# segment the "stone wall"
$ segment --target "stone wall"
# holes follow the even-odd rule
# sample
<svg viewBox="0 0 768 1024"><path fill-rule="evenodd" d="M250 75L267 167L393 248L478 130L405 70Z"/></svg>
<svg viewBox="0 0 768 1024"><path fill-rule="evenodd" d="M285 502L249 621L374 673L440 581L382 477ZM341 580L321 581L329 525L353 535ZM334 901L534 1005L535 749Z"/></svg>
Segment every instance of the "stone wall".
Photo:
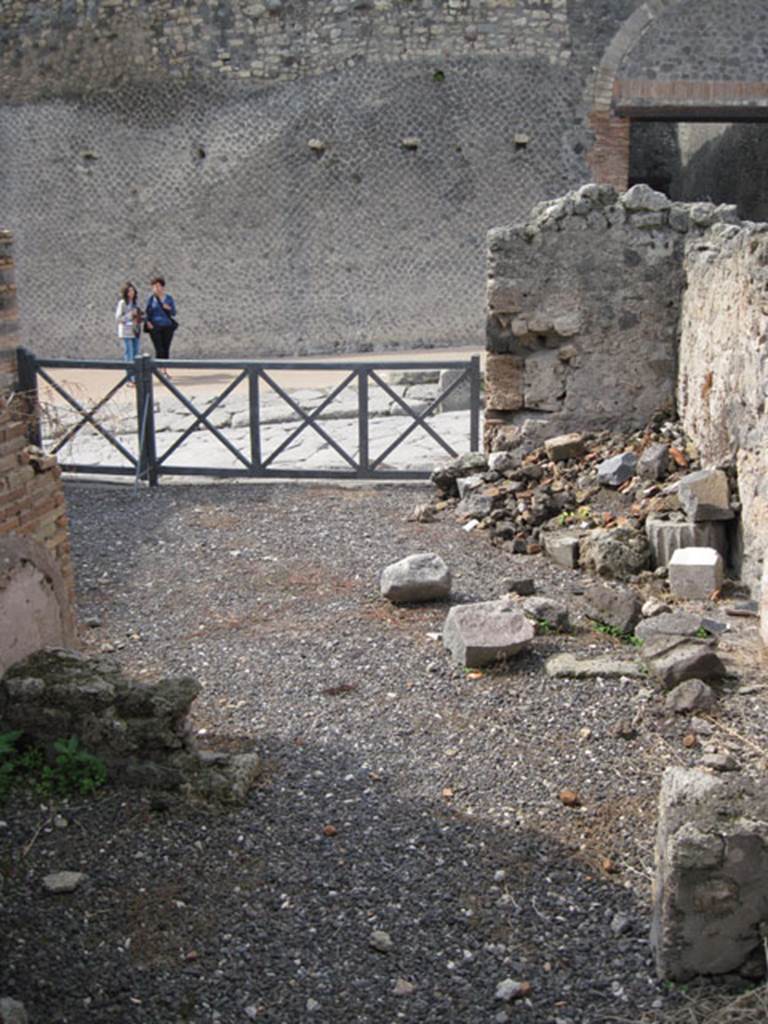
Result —
<svg viewBox="0 0 768 1024"><path fill-rule="evenodd" d="M673 411L685 239L691 233L699 235L712 220L734 220L734 208L700 204L687 208L640 184L620 196L609 186L588 185L557 200L536 207L525 225L491 230L488 240L486 446L533 448L548 437L574 430L616 429L629 430L643 427L657 410Z"/></svg>
<svg viewBox="0 0 768 1024"><path fill-rule="evenodd" d="M152 272L162 271L181 309L175 353L189 356L256 356L479 342L483 237L494 223L515 221L537 201L590 179L592 128L610 121L611 76L625 66L652 77L665 70L669 52L685 72L716 83L761 73L757 65L733 63L746 25L762 39L761 0L734 0L728 21L703 19L693 62L685 28L692 4L659 0L98 0L47 5L8 0L0 10L0 171L6 221L18 238L18 280L23 296L23 341L44 355L118 356L113 315L118 289L126 278L138 278L142 294ZM658 19L665 47L664 69L645 59L644 36ZM627 122L618 121L617 147L629 142ZM694 7L720 10L719 0L698 0Z"/></svg>
<svg viewBox="0 0 768 1024"><path fill-rule="evenodd" d="M741 508L742 577L752 586L758 585L764 555L768 547L768 427L765 414L768 392L768 224L734 226L716 225L700 239L690 241L686 250L687 285L682 304L679 377L677 393L679 411L686 430L696 442L705 465L736 464Z"/></svg>

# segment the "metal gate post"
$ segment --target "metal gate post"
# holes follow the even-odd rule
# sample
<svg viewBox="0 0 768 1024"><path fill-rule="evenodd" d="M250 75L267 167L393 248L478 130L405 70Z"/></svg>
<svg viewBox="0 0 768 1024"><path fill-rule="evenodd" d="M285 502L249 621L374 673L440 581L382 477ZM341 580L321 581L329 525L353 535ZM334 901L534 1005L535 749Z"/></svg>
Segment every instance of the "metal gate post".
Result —
<svg viewBox="0 0 768 1024"><path fill-rule="evenodd" d="M470 450L475 452L480 450L479 424L480 420L480 356L472 356L471 360L470 383Z"/></svg>
<svg viewBox="0 0 768 1024"><path fill-rule="evenodd" d="M31 444L42 447L42 439L39 398L37 382L37 368L36 359L33 353L25 347L18 347L16 351L18 381L24 407L24 413L27 424L27 435Z"/></svg>
<svg viewBox="0 0 768 1024"><path fill-rule="evenodd" d="M153 358L146 354L136 358L135 366L138 437L139 446L137 472L137 480L146 479L151 487L158 486L158 476L156 456L153 389Z"/></svg>
<svg viewBox="0 0 768 1024"><path fill-rule="evenodd" d="M359 472L367 476L369 472L369 425L368 418L369 414L368 373L367 368L359 368L358 373L358 455Z"/></svg>

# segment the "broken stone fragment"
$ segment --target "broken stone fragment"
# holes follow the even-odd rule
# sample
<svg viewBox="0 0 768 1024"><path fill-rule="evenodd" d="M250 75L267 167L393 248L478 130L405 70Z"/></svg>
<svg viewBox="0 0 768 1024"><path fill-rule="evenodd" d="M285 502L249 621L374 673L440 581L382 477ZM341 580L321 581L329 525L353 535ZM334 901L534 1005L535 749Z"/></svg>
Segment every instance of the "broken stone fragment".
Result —
<svg viewBox="0 0 768 1024"><path fill-rule="evenodd" d="M605 460L598 465L597 470L598 482L604 486L617 487L635 475L638 460L636 455L632 452L625 452L621 454Z"/></svg>
<svg viewBox="0 0 768 1024"><path fill-rule="evenodd" d="M614 628L624 634L631 634L641 618L641 602L635 591L625 587L618 587L596 582L586 587L584 594L584 600L589 617Z"/></svg>
<svg viewBox="0 0 768 1024"><path fill-rule="evenodd" d="M646 184L640 183L627 190L619 199L625 209L631 212L647 211L657 212L669 209L672 205L671 201L664 193L654 190Z"/></svg>
<svg viewBox="0 0 768 1024"><path fill-rule="evenodd" d="M544 552L555 564L567 569L572 569L578 566L580 550L580 538L572 531L557 531L552 533L546 533L542 536Z"/></svg>
<svg viewBox="0 0 768 1024"><path fill-rule="evenodd" d="M529 645L535 634L534 626L514 604L503 600L455 606L450 611L443 627L443 642L455 661L468 667L482 667L519 652Z"/></svg>
<svg viewBox="0 0 768 1024"><path fill-rule="evenodd" d="M592 658L579 658L569 653L563 653L550 657L545 664L545 670L550 677L559 678L581 678L616 677L641 678L646 671L637 661L622 660L607 656L600 656Z"/></svg>
<svg viewBox="0 0 768 1024"><path fill-rule="evenodd" d="M583 457L585 450L585 437L579 433L570 433L546 439L544 443L545 452L552 461L564 461Z"/></svg>
<svg viewBox="0 0 768 1024"><path fill-rule="evenodd" d="M705 600L721 588L723 581L723 561L721 556L715 549L706 547L692 547L676 549L669 563L669 582L671 591L675 596L687 599L698 599Z"/></svg>
<svg viewBox="0 0 768 1024"><path fill-rule="evenodd" d="M0 999L0 1024L28 1024L29 1018L25 1007L23 1003L9 997L4 997Z"/></svg>
<svg viewBox="0 0 768 1024"><path fill-rule="evenodd" d="M43 879L43 885L46 891L57 894L74 892L86 879L87 875L81 872L71 871L61 871L48 874Z"/></svg>
<svg viewBox="0 0 768 1024"><path fill-rule="evenodd" d="M635 632L637 636L645 641L685 637L696 637L704 628L704 620L702 616L686 612L672 612L666 607L665 611L657 613L637 625Z"/></svg>
<svg viewBox="0 0 768 1024"><path fill-rule="evenodd" d="M412 555L388 566L383 570L380 580L380 594L393 603L420 602L445 599L449 596L451 585L451 573L443 559L435 553L425 552Z"/></svg>
<svg viewBox="0 0 768 1024"><path fill-rule="evenodd" d="M690 521L728 520L733 518L733 512L730 506L730 498L727 474L721 470L701 470L684 476L678 484L677 491L680 504Z"/></svg>
<svg viewBox="0 0 768 1024"><path fill-rule="evenodd" d="M494 498L490 495L482 492L474 491L469 491L456 507L455 512L455 516L459 521L475 518L479 520L484 518L490 514L494 505Z"/></svg>
<svg viewBox="0 0 768 1024"><path fill-rule="evenodd" d="M709 710L716 702L716 695L712 688L699 679L691 678L677 685L667 694L665 701L665 707L669 710L679 714L700 710Z"/></svg>
<svg viewBox="0 0 768 1024"><path fill-rule="evenodd" d="M568 631L570 627L570 618L567 606L556 600L542 595L527 597L522 604L524 613L538 623L545 623L549 626L559 631Z"/></svg>
<svg viewBox="0 0 768 1024"><path fill-rule="evenodd" d="M637 475L641 478L656 481L662 480L667 476L669 467L669 450L668 445L660 443L651 443L640 455L637 466Z"/></svg>
<svg viewBox="0 0 768 1024"><path fill-rule="evenodd" d="M488 459L488 468L492 471L501 474L509 473L515 470L520 464L520 456L509 451L497 451L489 454Z"/></svg>
<svg viewBox="0 0 768 1024"><path fill-rule="evenodd" d="M456 495L457 491L456 482L458 478L487 471L488 465L486 456L479 452L472 452L463 454L434 468L429 481L447 496Z"/></svg>
<svg viewBox="0 0 768 1024"><path fill-rule="evenodd" d="M712 641L694 639L678 638L648 644L643 650L643 660L650 676L658 682L662 688L668 690L689 679L698 679L705 682L718 683L723 680L727 672L726 667L712 647Z"/></svg>

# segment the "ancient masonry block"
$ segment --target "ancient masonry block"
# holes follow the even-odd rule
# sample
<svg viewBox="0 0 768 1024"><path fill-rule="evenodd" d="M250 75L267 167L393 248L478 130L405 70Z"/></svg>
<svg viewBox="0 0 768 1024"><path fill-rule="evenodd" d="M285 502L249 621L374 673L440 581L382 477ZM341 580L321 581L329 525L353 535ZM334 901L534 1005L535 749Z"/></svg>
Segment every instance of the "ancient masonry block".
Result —
<svg viewBox="0 0 768 1024"><path fill-rule="evenodd" d="M763 789L741 776L720 777L678 767L666 769L660 794L654 887L654 903L651 939L659 977L681 983L697 975L711 975L742 971L751 975L750 961L763 953L760 925L768 919L768 800Z"/></svg>
<svg viewBox="0 0 768 1024"><path fill-rule="evenodd" d="M669 563L669 582L672 593L679 597L695 599L706 599L723 584L723 558L715 549L706 547L691 547L676 549Z"/></svg>
<svg viewBox="0 0 768 1024"><path fill-rule="evenodd" d="M522 409L524 400L523 394L524 382L523 372L524 368L524 360L518 357L488 353L486 365L486 406L488 410L513 411Z"/></svg>

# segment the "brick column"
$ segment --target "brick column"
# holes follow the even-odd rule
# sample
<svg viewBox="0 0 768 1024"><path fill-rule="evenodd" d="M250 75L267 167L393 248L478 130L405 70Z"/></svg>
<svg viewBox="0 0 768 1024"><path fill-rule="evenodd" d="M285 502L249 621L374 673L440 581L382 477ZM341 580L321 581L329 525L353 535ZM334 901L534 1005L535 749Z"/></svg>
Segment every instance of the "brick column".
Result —
<svg viewBox="0 0 768 1024"><path fill-rule="evenodd" d="M13 254L13 237L10 231L0 228L0 349L12 348L19 343L18 320Z"/></svg>

